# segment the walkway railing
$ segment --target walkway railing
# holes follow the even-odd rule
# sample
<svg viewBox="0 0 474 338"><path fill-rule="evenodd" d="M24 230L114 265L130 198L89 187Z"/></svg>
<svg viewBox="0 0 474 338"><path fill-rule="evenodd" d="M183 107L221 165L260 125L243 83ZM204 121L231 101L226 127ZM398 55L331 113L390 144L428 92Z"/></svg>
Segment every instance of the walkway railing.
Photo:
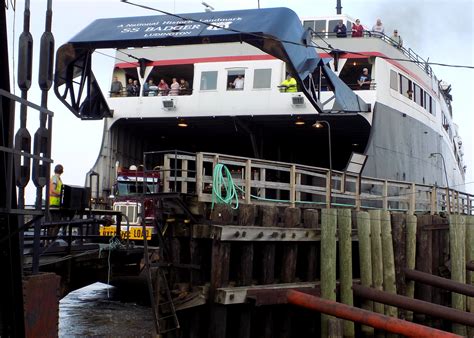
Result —
<svg viewBox="0 0 474 338"><path fill-rule="evenodd" d="M358 176L345 172L303 165L211 153L199 153L195 155L174 153L164 154L163 171L163 192L178 192L197 195L199 201L209 202L213 201L213 179L214 167L219 163L225 165L229 170L239 198L239 203L267 205L297 206L302 207L332 206L353 208L357 210L366 209L382 209L405 212L412 214L416 212L428 212L432 214L444 212L474 215L474 195L451 189L415 183Z"/></svg>

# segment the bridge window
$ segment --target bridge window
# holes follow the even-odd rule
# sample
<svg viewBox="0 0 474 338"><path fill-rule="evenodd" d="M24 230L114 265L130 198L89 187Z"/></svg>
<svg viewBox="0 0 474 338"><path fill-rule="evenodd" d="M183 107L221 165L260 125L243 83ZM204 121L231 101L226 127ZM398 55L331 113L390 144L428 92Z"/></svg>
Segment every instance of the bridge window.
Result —
<svg viewBox="0 0 474 338"><path fill-rule="evenodd" d="M305 29L310 28L314 30L316 32L326 32L326 21L324 20L309 20L303 22L303 25Z"/></svg>
<svg viewBox="0 0 474 338"><path fill-rule="evenodd" d="M271 69L255 69L254 72L253 89L258 89L271 88Z"/></svg>
<svg viewBox="0 0 474 338"><path fill-rule="evenodd" d="M201 73L201 77L200 90L216 90L217 88L217 76L218 72L216 71L204 71Z"/></svg>
<svg viewBox="0 0 474 338"><path fill-rule="evenodd" d="M245 70L243 69L235 69L231 70L228 70L227 79L227 90L243 90L245 85Z"/></svg>

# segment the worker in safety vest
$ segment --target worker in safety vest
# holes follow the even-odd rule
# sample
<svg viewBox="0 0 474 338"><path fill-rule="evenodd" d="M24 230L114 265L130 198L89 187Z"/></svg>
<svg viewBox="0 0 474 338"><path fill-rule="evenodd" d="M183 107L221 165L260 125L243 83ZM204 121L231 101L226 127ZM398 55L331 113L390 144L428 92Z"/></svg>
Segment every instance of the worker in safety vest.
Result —
<svg viewBox="0 0 474 338"><path fill-rule="evenodd" d="M290 75L292 74L287 74L287 76L285 80L281 83L279 87L281 92L297 92L297 83L295 79Z"/></svg>
<svg viewBox="0 0 474 338"><path fill-rule="evenodd" d="M50 180L49 191L49 203L50 207L55 207L59 208L60 204L60 197L62 186L61 174L63 173L63 165L59 164L55 166L54 170L54 174L51 178Z"/></svg>

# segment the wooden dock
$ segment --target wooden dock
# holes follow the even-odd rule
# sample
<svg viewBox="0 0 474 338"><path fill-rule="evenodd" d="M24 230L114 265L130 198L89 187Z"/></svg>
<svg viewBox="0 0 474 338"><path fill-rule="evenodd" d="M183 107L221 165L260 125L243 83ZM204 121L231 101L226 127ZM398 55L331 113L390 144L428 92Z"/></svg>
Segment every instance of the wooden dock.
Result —
<svg viewBox="0 0 474 338"><path fill-rule="evenodd" d="M177 217L170 217L164 244L169 247L171 263L166 269L170 289L179 295L176 305L181 328L169 337L291 337L338 336L337 331L348 337L379 334L378 330L349 321L341 322L328 315L318 314L287 304L287 290L296 290L396 318L407 320L467 336L468 326L418 312L414 313L405 308L386 305L354 295L352 286L356 284L380 291L444 306L440 312L456 309L468 314L474 312L471 297L407 278L406 269L420 271L474 288L472 272L466 273L466 264L474 259L474 219L473 196L453 190L405 182L374 179L318 168L214 154L199 153L195 156L173 154L164 158L164 192L179 192L200 221L196 223ZM216 202L215 169L217 163L226 165L236 189L237 199L226 204ZM218 187L217 192L223 192L224 187Z"/></svg>

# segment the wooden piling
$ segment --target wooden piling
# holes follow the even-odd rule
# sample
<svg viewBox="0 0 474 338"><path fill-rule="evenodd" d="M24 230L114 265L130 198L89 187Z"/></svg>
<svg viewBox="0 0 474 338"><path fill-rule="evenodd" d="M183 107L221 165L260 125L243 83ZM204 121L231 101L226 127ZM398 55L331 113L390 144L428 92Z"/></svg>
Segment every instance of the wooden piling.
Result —
<svg viewBox="0 0 474 338"><path fill-rule="evenodd" d="M432 218L435 216L427 215L422 215L417 218L417 234L416 265L416 270L432 274L432 232L428 228L432 223ZM417 299L423 300L428 302L432 302L432 294L433 290L432 286L421 284L416 284L416 289ZM422 320L423 315L419 314L420 320Z"/></svg>
<svg viewBox="0 0 474 338"><path fill-rule="evenodd" d="M416 216L412 215L407 215L406 218L406 264L407 268L411 269L415 269L416 263L416 249L417 227L417 220ZM408 281L406 285L406 296L414 299L415 282L413 281ZM406 319L412 322L413 318L413 312L407 311L406 314Z"/></svg>
<svg viewBox="0 0 474 338"><path fill-rule="evenodd" d="M373 287L378 290L383 290L383 264L382 249L381 226L381 210L370 210L369 213L370 218L371 236L371 245L372 267L372 271ZM384 305L380 303L374 302L374 311L381 314L384 314Z"/></svg>
<svg viewBox="0 0 474 338"><path fill-rule="evenodd" d="M285 243L283 247L282 263L281 274L281 281L284 283L290 283L294 281L295 277L297 256L298 252L298 243ZM290 207L285 209L284 214L284 226L290 228L300 227L301 223L301 209L299 208Z"/></svg>
<svg viewBox="0 0 474 338"><path fill-rule="evenodd" d="M241 253L240 266L238 275L239 281L239 285L252 285L253 268L254 244L250 242L246 243L242 243L240 246L240 255ZM238 224L244 226L250 226L255 225L255 222L257 214L257 209L256 205L248 204L243 204L239 207Z"/></svg>
<svg viewBox="0 0 474 338"><path fill-rule="evenodd" d="M225 305L215 304L215 297L217 288L228 286L229 278L230 252L230 243L226 243L219 240L214 239L212 246L212 255L211 260L212 264L210 285L209 292L209 298L211 306L211 310L209 330L209 338L215 338L226 337L227 313L227 308Z"/></svg>
<svg viewBox="0 0 474 338"><path fill-rule="evenodd" d="M351 209L338 209L337 219L339 235L339 249L340 285L341 302L349 306L353 306L352 281L352 241L351 236L352 228ZM343 329L344 337L355 337L354 323L350 321L343 321Z"/></svg>
<svg viewBox="0 0 474 338"><path fill-rule="evenodd" d="M394 256L395 269L396 289L398 294L402 295L406 295L406 283L404 275L401 270L407 266L406 253L406 215L401 213L391 213L391 223L393 244ZM401 320L406 318L406 311L403 309L398 309L398 316Z"/></svg>
<svg viewBox="0 0 474 338"><path fill-rule="evenodd" d="M307 245L307 257L306 280L309 281L313 281L316 277L316 271L318 271L319 263L319 259L317 247L317 243L311 243ZM303 214L304 222L304 228L318 228L318 221L319 215L318 210L312 209L305 209Z"/></svg>
<svg viewBox="0 0 474 338"><path fill-rule="evenodd" d="M466 281L466 263L465 256L466 258L465 243L466 236L465 221L465 217L460 215L450 215L449 218L450 245L451 275L451 279L458 282L465 283ZM452 303L452 307L459 310L464 311L466 310L466 296L453 292L451 295ZM466 326L454 323L452 327L455 334L467 336Z"/></svg>
<svg viewBox="0 0 474 338"><path fill-rule="evenodd" d="M360 211L357 214L357 224L359 243L359 259L360 275L361 285L368 287L372 287L372 269L371 246L371 234L370 217L368 212ZM362 303L362 308L371 312L373 308L373 302L364 300ZM363 332L367 335L374 335L374 328L367 326L362 326L361 328Z"/></svg>
<svg viewBox="0 0 474 338"><path fill-rule="evenodd" d="M262 251L262 277L261 284L270 284L274 283L275 269L275 243L264 243ZM260 208L262 216L262 227L269 227L276 226L278 221L278 208L275 206L261 206Z"/></svg>
<svg viewBox="0 0 474 338"><path fill-rule="evenodd" d="M328 338L341 338L346 337L348 336L344 333L343 326L343 322L341 319L332 317L334 318L329 319L328 324ZM343 321L346 322L352 323L354 322L348 321Z"/></svg>
<svg viewBox="0 0 474 338"><path fill-rule="evenodd" d="M335 301L336 299L336 240L337 230L337 209L322 209L321 230L321 256L321 297L327 299ZM321 314L321 337L328 337L328 323L333 317L327 315Z"/></svg>
<svg viewBox="0 0 474 338"><path fill-rule="evenodd" d="M466 262L474 261L474 216L466 216ZM474 314L474 297L467 297L467 308L466 310ZM469 284L474 285L474 271L467 271L466 279L466 283ZM474 327L470 327L468 330L468 337L474 337Z"/></svg>
<svg viewBox="0 0 474 338"><path fill-rule="evenodd" d="M381 228L382 244L383 266L383 282L384 290L388 292L393 294L397 294L395 275L395 266L393 246L392 233L391 221L390 212L385 210L381 212ZM392 306L385 306L385 314L391 317L397 318L397 308Z"/></svg>

